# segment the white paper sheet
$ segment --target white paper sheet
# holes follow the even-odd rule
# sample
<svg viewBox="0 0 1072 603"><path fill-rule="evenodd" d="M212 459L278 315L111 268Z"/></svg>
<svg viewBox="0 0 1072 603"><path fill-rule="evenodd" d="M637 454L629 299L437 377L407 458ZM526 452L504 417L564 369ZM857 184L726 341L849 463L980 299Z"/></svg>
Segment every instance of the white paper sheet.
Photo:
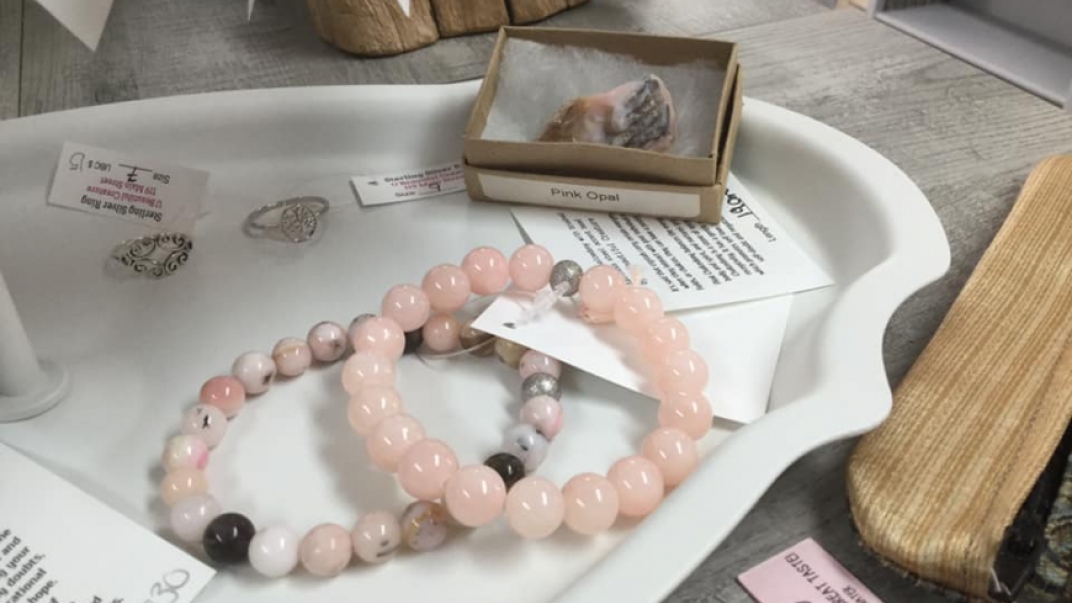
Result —
<svg viewBox="0 0 1072 603"><path fill-rule="evenodd" d="M185 603L192 601L214 575L214 570L144 529L11 448L0 442L0 603L92 602Z"/></svg>
<svg viewBox="0 0 1072 603"><path fill-rule="evenodd" d="M539 208L516 207L512 211L518 223L532 241L546 247L557 258L571 258L586 267L596 264L613 264L628 275L630 266L641 266L646 285L659 294L666 310L706 307L782 295L831 285L833 281L816 263L809 258L764 208L757 203L740 182L731 176L728 184L722 223L716 225L669 219Z"/></svg>
<svg viewBox="0 0 1072 603"><path fill-rule="evenodd" d="M111 8L113 0L38 0L39 4L43 7L66 28L91 50L95 51L97 47Z"/></svg>
<svg viewBox="0 0 1072 603"><path fill-rule="evenodd" d="M765 415L772 380L783 340L793 296L780 296L757 301L714 308L674 313L689 329L692 346L708 363L710 378L705 394L711 402L716 416L745 424ZM510 329L504 323L515 323L532 299L512 293L498 298L473 324L475 328L512 340L556 358L564 363L632 390L655 397L654 388L648 377L650 372L632 338L613 325L589 325L578 318L573 304L561 302L551 311L528 323Z"/></svg>

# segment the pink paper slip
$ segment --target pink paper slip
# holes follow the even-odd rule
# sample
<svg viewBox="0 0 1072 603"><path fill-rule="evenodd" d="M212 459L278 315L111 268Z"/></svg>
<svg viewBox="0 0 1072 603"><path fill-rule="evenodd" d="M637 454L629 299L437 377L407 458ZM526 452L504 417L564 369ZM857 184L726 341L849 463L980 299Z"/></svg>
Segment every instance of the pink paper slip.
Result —
<svg viewBox="0 0 1072 603"><path fill-rule="evenodd" d="M883 603L877 597L812 539L808 538L738 576L738 582L760 603Z"/></svg>

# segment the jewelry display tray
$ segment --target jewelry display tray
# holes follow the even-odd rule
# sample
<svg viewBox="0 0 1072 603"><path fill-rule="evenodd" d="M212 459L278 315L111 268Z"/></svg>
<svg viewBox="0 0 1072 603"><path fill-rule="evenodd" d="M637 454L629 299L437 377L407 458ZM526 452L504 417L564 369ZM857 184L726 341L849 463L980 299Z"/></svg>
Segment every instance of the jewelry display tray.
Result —
<svg viewBox="0 0 1072 603"><path fill-rule="evenodd" d="M267 352L282 336L302 336L319 320L347 323L357 314L378 311L383 292L395 283L419 281L430 266L459 260L473 246L493 245L509 253L523 241L506 205L470 202L464 193L366 209L357 205L345 174L370 174L460 160L464 126L480 82L438 86L294 88L205 94L108 105L0 122L0 266L39 355L69 367L72 393L51 412L25 422L0 425L0 438L144 526L173 541L157 491L161 450L208 376L227 373L236 355L254 349ZM358 597L366 601L527 602L659 601L720 543L780 473L799 457L821 445L867 431L886 418L892 399L882 361L883 332L894 308L949 267L949 248L938 219L921 191L892 163L859 142L812 119L747 98L732 170L835 280L836 286L796 295L766 417L742 427L720 422L703 442L701 466L648 518L587 539L562 529L545 541L523 542L501 522L476 531L456 530L442 548L427 553L402 552L392 562L373 567L356 563L339 577L322 581L298 571L287 579L263 580L247 566L222 569L198 600L208 602L336 602ZM369 465L363 442L348 425L338 363L276 385L237 416L207 469L212 492L225 509L246 513L258 527L281 523L301 532L323 521L350 526L362 512L385 508L400 511L408 500L393 478ZM61 145L68 140L211 171L209 190L189 264L163 280L117 279L105 270L105 260L116 243L145 233L135 224L45 205ZM467 357L423 363L409 356L399 364L399 391L430 434L452 444L464 466L494 453L517 412L518 375L497 361ZM566 424L538 473L560 484L582 470L603 473L615 459L638 450L642 437L656 425L656 402L571 369L562 377ZM240 230L246 214L265 203L296 195L321 195L332 202L315 240L301 245L247 237ZM99 543L76 542L90 559Z"/></svg>

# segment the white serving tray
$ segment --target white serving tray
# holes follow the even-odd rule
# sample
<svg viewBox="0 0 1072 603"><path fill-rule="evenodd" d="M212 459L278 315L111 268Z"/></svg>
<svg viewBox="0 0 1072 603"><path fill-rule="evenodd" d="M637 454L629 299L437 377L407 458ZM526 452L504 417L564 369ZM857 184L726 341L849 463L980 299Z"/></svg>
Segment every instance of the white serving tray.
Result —
<svg viewBox="0 0 1072 603"><path fill-rule="evenodd" d="M462 195L362 210L340 174L373 173L458 159L463 128L478 82L446 86L301 88L198 95L102 106L0 123L0 264L40 355L66 363L73 373L73 392L58 408L34 420L0 426L0 439L21 449L141 524L167 535L164 509L156 497L159 451L206 377L228 371L234 356L248 349L267 350L282 336L303 334L321 319L343 320L378 307L383 290L398 282L418 282L429 265L458 260L473 245L494 245L509 251L522 242L505 205L473 203ZM732 169L839 284L796 297L767 416L742 429L720 424L704 442L701 468L647 520L589 540L562 530L546 542L521 542L503 525L457 535L434 554L404 554L382 568L355 567L335 580L261 580L247 568L223 570L203 594L204 602L378 601L529 602L655 601L666 595L723 539L785 467L815 447L872 429L888 414L891 398L881 356L883 331L892 312L906 297L944 273L949 263L948 245L936 216L918 188L888 160L850 137L800 115L748 98ZM349 431L337 365L275 387L238 417L208 469L214 492L226 508L248 513L258 526L284 522L299 531L326 520L350 525L363 510L400 507L406 499L391 477L369 468L362 441ZM103 261L116 242L139 234L133 224L45 206L45 197L60 147L66 139L212 170L208 214L199 222L194 258L180 273L160 282L106 278ZM496 362L466 360L429 367L412 360L400 367L400 388L409 408L435 435L453 444L463 463L478 462L494 450L516 413L517 377ZM579 471L603 472L614 459L635 450L656 419L651 400L573 372L565 381L567 424L540 473L560 483ZM240 232L241 219L256 206L294 193L327 195L334 204L321 239L304 247L249 239ZM96 543L78 543L90 559Z"/></svg>

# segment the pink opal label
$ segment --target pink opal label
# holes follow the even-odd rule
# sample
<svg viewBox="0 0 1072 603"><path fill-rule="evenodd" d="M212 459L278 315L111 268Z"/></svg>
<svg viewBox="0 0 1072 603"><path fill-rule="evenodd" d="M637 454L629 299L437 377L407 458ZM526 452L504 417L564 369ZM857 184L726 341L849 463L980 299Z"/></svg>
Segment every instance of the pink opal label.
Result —
<svg viewBox="0 0 1072 603"><path fill-rule="evenodd" d="M737 576L739 582L758 603L881 603L883 602L812 539L809 538Z"/></svg>

